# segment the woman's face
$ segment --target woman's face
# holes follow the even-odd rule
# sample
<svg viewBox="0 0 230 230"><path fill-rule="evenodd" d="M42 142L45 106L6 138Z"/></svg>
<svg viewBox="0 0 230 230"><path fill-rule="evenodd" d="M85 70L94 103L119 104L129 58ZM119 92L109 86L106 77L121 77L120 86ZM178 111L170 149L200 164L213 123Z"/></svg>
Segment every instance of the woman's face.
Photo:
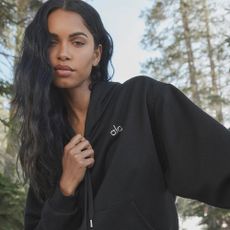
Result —
<svg viewBox="0 0 230 230"><path fill-rule="evenodd" d="M49 57L51 64L54 69L54 83L57 87L62 88L73 88L81 86L83 84L89 84L90 80L90 75L92 66L96 66L99 62L101 57L102 48L100 44L95 50L93 36L84 24L82 17L78 14L74 12L59 9L54 11L49 15L48 20L48 29L51 36L51 43L49 49Z"/></svg>

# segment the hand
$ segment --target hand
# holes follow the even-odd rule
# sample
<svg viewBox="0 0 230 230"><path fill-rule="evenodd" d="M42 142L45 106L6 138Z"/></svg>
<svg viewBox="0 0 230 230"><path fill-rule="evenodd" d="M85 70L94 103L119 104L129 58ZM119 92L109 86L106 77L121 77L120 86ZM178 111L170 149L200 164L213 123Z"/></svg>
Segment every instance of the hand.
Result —
<svg viewBox="0 0 230 230"><path fill-rule="evenodd" d="M86 170L87 166L89 168L93 167L94 163L94 151L88 140L85 139L82 135L78 134L77 135L73 137L70 141L64 148L64 152L62 160L62 173L60 181L60 189L64 195L73 195L76 189L82 180L83 180Z"/></svg>

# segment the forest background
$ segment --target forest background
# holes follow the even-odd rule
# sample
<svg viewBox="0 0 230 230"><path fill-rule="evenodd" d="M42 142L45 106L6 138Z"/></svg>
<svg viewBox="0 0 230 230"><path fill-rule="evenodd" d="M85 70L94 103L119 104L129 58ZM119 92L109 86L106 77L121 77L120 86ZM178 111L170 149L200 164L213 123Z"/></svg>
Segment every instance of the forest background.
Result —
<svg viewBox="0 0 230 230"><path fill-rule="evenodd" d="M141 63L141 73L151 76L158 80L174 84L188 96L192 101L225 126L230 127L230 68L229 64L230 52L230 3L222 0L153 0L150 7L146 9L140 9L140 17L145 23L145 31L140 42L142 48L152 55ZM9 104L13 94L13 74L21 46L24 30L33 17L36 11L42 3L42 0L2 0L0 4L0 144L0 230L23 230L23 213L27 188L18 177L16 170L16 163L18 148L18 141L14 131L18 126L10 121L14 111ZM177 197L177 207L182 220L194 217L199 217L200 229L218 230L223 229L230 229L230 214L228 210L216 208L200 202ZM96 0L92 1L90 1L96 5Z"/></svg>

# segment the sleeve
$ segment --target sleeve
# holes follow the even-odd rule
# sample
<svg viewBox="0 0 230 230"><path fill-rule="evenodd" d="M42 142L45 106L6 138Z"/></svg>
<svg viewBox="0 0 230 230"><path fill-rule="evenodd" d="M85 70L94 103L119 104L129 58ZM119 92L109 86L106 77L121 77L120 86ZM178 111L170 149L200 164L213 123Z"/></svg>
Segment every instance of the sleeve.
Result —
<svg viewBox="0 0 230 230"><path fill-rule="evenodd" d="M80 208L78 202L78 195L70 196L64 196L58 186L56 189L52 197L44 202L42 202L38 199L33 190L30 186L28 191L24 216L24 230L55 230L74 229L70 227L73 226L76 230L81 223Z"/></svg>
<svg viewBox="0 0 230 230"><path fill-rule="evenodd" d="M167 187L173 194L192 199L198 200L217 207L226 208L230 208L230 131L218 122L189 100L182 92L172 85L153 80L149 92L148 101L151 108L150 116L152 129L157 150L165 177Z"/></svg>

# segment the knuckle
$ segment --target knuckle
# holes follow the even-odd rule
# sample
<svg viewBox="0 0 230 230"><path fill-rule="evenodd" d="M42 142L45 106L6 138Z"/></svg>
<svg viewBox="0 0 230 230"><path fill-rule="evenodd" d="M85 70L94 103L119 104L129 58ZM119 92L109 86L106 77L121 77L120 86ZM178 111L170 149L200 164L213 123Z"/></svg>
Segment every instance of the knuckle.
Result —
<svg viewBox="0 0 230 230"><path fill-rule="evenodd" d="M69 150L69 154L72 155L74 155L74 149L70 149L72 150Z"/></svg>
<svg viewBox="0 0 230 230"><path fill-rule="evenodd" d="M85 143L87 145L89 145L90 144L88 140L86 140Z"/></svg>
<svg viewBox="0 0 230 230"><path fill-rule="evenodd" d="M84 162L81 158L80 160L79 158L78 163L80 166L84 166Z"/></svg>
<svg viewBox="0 0 230 230"><path fill-rule="evenodd" d="M94 158L90 158L89 161L90 163L94 163L95 162Z"/></svg>
<svg viewBox="0 0 230 230"><path fill-rule="evenodd" d="M90 149L85 150L87 151L87 154L92 155L94 152Z"/></svg>
<svg viewBox="0 0 230 230"><path fill-rule="evenodd" d="M75 154L74 157L78 163L82 161L83 160L84 160L81 155L77 154Z"/></svg>
<svg viewBox="0 0 230 230"><path fill-rule="evenodd" d="M73 139L74 142L78 141L82 138L81 134L77 134Z"/></svg>
<svg viewBox="0 0 230 230"><path fill-rule="evenodd" d="M83 136L81 134L77 134L76 137L77 138L81 138Z"/></svg>
<svg viewBox="0 0 230 230"><path fill-rule="evenodd" d="M74 156L77 161L80 161L81 158L79 154L75 154Z"/></svg>

